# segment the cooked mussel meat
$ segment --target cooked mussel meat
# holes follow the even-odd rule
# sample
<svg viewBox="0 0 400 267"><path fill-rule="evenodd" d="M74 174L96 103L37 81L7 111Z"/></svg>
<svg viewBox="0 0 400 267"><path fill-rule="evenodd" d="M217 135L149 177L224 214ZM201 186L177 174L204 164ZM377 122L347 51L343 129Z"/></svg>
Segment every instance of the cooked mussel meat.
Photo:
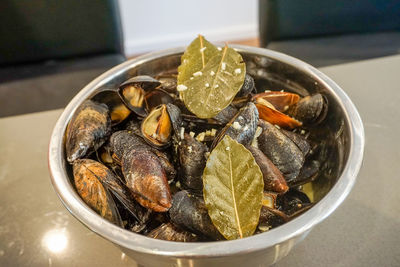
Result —
<svg viewBox="0 0 400 267"><path fill-rule="evenodd" d="M68 125L66 132L66 148L67 160L71 163L80 158L86 157L103 145L107 138L111 133L111 120L108 112L108 108L105 104L101 104L88 100L87 100L77 109Z"/></svg>
<svg viewBox="0 0 400 267"><path fill-rule="evenodd" d="M156 147L162 147L168 145L171 138L172 128L172 124L167 109L167 107L164 103L157 108L153 109L147 117L143 121L141 125L141 131L142 135L148 143Z"/></svg>

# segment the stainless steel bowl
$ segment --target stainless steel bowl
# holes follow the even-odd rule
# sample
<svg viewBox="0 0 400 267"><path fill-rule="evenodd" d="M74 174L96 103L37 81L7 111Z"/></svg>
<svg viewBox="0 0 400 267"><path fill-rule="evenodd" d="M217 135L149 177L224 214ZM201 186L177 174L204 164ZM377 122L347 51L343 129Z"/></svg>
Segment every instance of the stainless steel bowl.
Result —
<svg viewBox="0 0 400 267"><path fill-rule="evenodd" d="M71 171L65 159L64 144L64 133L73 113L80 104L96 92L102 89L116 86L129 77L142 74L153 75L165 70L176 68L179 64L184 48L177 48L149 54L130 60L113 68L92 81L75 96L65 109L54 128L49 147L49 168L53 186L64 205L75 217L91 230L119 246L121 250L140 264L147 266L261 266L272 264L288 254L295 244L304 239L311 229L334 211L348 195L354 184L362 162L364 146L364 131L361 119L354 105L342 89L329 78L315 68L293 57L265 49L243 46L232 46L244 56L249 71L257 78L263 79L267 88L293 90L303 94L322 92L329 98L329 115L324 126L329 128L337 145L332 149L330 177L326 187L326 193L313 208L290 222L264 233L238 240L200 243L180 243L151 239L120 228L103 219L87 206L77 194L71 181Z"/></svg>

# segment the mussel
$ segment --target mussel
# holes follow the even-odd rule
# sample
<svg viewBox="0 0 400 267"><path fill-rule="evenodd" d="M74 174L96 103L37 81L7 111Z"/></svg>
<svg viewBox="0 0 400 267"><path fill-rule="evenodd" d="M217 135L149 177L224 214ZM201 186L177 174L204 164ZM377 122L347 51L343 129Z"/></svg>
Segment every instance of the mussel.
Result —
<svg viewBox="0 0 400 267"><path fill-rule="evenodd" d="M300 97L298 94L280 91L265 91L267 92L259 93L257 94L252 97L252 100L255 101L260 100L260 99L268 101L275 109L281 112L284 112L288 110L290 106L294 105L295 104L299 101Z"/></svg>
<svg viewBox="0 0 400 267"><path fill-rule="evenodd" d="M156 147L161 147L165 146L169 143L171 136L172 131L172 127L171 120L167 111L167 106L163 104L156 108L152 110L150 114L144 119L141 125L141 131L142 135L148 143Z"/></svg>
<svg viewBox="0 0 400 267"><path fill-rule="evenodd" d="M122 101L116 90L106 89L97 93L90 99L93 101L100 103L105 103L108 107L111 120L112 126L116 125L124 121L131 113L131 112L125 105Z"/></svg>
<svg viewBox="0 0 400 267"><path fill-rule="evenodd" d="M286 181L282 174L279 170L265 155L261 150L252 146L247 146L248 149L252 154L257 164L258 164L263 175L264 183L264 190L269 191L280 193L285 193L289 188L287 185Z"/></svg>
<svg viewBox="0 0 400 267"><path fill-rule="evenodd" d="M160 85L159 81L149 76L141 75L143 76L136 76L127 80L120 85L118 92L121 98L127 107L140 116L144 117L147 113L145 106L145 96L146 92L151 90L155 88Z"/></svg>
<svg viewBox="0 0 400 267"><path fill-rule="evenodd" d="M73 166L74 183L78 193L87 205L88 205L100 215L106 219L119 225L122 225L122 221L110 191L106 188L104 186L102 181L108 179L113 179L113 173L101 164L89 159L83 159L81 160L75 160Z"/></svg>
<svg viewBox="0 0 400 267"><path fill-rule="evenodd" d="M296 104L291 106L288 111L288 114L294 117L305 124L310 125L314 125L318 124L323 121L327 114L328 108L327 98L318 93L313 95L304 97Z"/></svg>
<svg viewBox="0 0 400 267"><path fill-rule="evenodd" d="M183 242L193 242L198 241L199 238L194 234L184 230L177 226L171 223L165 223L156 228L150 232L147 236L152 238L170 241Z"/></svg>
<svg viewBox="0 0 400 267"><path fill-rule="evenodd" d="M180 171L180 179L185 188L201 191L203 187L202 178L203 171L205 167L206 163L206 159L205 154L208 150L206 145L198 141L193 137L189 134L185 133L184 138L178 148L179 155Z"/></svg>
<svg viewBox="0 0 400 267"><path fill-rule="evenodd" d="M134 195L136 200L143 206L158 212L166 212L171 206L171 197L166 175L165 171L157 157L146 144L143 144L140 138L126 131L118 131L113 134L110 139L110 142L114 152L120 160L124 176L128 187Z"/></svg>
<svg viewBox="0 0 400 267"><path fill-rule="evenodd" d="M238 97L245 96L249 95L252 91L255 91L255 84L254 80L252 76L248 74L246 74L245 77L244 82L241 88L237 94Z"/></svg>
<svg viewBox="0 0 400 267"><path fill-rule="evenodd" d="M185 190L175 193L173 200L173 204L169 212L170 217L172 222L177 225L194 233L201 235L207 236L216 240L223 240L224 238L215 227L212 222L208 214L207 208L205 206L203 199L192 194Z"/></svg>
<svg viewBox="0 0 400 267"><path fill-rule="evenodd" d="M229 135L233 139L242 144L246 146L250 144L253 139L255 133L257 128L258 118L259 120L259 114L256 107L253 103L249 102L242 108L239 111L223 129L219 132L212 145L213 149L218 143L225 135Z"/></svg>
<svg viewBox="0 0 400 267"><path fill-rule="evenodd" d="M264 130L258 138L258 145L260 149L272 162L283 174L287 182L290 182L296 178L300 171L305 159L303 154L297 145L289 138L284 134L275 126L267 122L260 120L260 125Z"/></svg>
<svg viewBox="0 0 400 267"><path fill-rule="evenodd" d="M111 133L111 120L108 113L108 108L105 104L101 104L88 100L82 104L74 114L68 125L66 132L66 148L67 160L71 163L80 158L86 157L103 145L107 138Z"/></svg>
<svg viewBox="0 0 400 267"><path fill-rule="evenodd" d="M269 230L270 229L278 226L281 225L289 220L289 217L284 213L276 209L271 208L264 206L261 209L259 223L258 228L260 232L264 232Z"/></svg>

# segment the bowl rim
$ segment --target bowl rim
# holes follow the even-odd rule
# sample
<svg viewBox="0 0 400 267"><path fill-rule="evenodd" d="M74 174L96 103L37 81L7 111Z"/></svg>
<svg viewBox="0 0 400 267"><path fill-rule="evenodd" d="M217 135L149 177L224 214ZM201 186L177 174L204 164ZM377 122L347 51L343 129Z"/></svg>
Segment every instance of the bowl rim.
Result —
<svg viewBox="0 0 400 267"><path fill-rule="evenodd" d="M48 165L52 184L59 198L72 215L91 230L108 240L121 246L140 253L184 258L205 257L217 257L242 254L259 251L291 239L308 231L314 226L322 221L334 211L345 199L353 187L362 164L365 143L364 130L361 118L355 106L345 92L332 80L320 71L308 64L298 59L272 50L241 45L230 45L239 52L247 52L271 58L293 66L311 76L318 82L324 85L337 100L343 111L345 119L349 127L349 136L350 152L342 173L333 187L315 206L300 216L291 221L269 231L242 239L227 241L219 241L195 243L185 243L166 241L151 238L125 230L113 224L102 218L85 204L78 195L70 182L65 169L65 161L62 148L63 138L67 124L78 106L92 93L93 89L103 85L117 75L136 66L160 57L184 53L185 47L174 48L146 54L129 60L114 67L96 78L82 89L70 102L63 111L54 128L50 140L48 154Z"/></svg>

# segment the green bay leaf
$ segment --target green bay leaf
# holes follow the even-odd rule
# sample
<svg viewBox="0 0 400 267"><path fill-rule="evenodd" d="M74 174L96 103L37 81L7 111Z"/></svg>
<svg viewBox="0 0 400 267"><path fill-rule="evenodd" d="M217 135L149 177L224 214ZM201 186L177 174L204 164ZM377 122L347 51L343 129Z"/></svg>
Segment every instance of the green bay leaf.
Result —
<svg viewBox="0 0 400 267"><path fill-rule="evenodd" d="M233 49L225 46L221 53L217 54L208 61L203 69L187 80L183 81L184 90L180 93L187 108L199 118L211 118L215 116L230 104L235 96L242 86L244 81L246 69L242 56Z"/></svg>
<svg viewBox="0 0 400 267"><path fill-rule="evenodd" d="M263 177L260 169L251 153L242 145L227 135L223 139L213 150L210 155L203 173L203 194L205 203L210 217L214 225L225 238L229 240L251 236L254 232L258 224L262 205L263 191Z"/></svg>
<svg viewBox="0 0 400 267"><path fill-rule="evenodd" d="M192 77L193 73L197 72L203 69L208 61L214 56L221 53L214 45L209 42L200 34L186 49L184 53L181 58L181 64L178 68L178 75L177 80L178 84L182 84L191 77Z"/></svg>

